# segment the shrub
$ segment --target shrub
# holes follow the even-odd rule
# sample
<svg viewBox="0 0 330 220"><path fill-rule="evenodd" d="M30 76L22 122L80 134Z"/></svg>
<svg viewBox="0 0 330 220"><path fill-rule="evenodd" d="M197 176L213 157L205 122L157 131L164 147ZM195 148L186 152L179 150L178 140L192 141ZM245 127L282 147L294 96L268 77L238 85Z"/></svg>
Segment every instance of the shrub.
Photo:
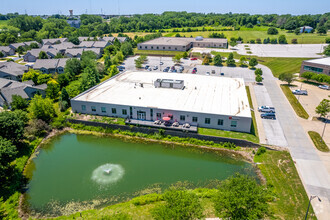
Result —
<svg viewBox="0 0 330 220"><path fill-rule="evenodd" d="M29 122L27 127L25 129L25 136L32 140L33 139L36 137L42 137L48 132L51 130L48 124L42 120L40 119L34 119Z"/></svg>
<svg viewBox="0 0 330 220"><path fill-rule="evenodd" d="M326 38L325 41L325 43L330 43L330 38Z"/></svg>
<svg viewBox="0 0 330 220"><path fill-rule="evenodd" d="M272 27L271 27L267 30L267 34L272 35L277 35L278 34L278 30L276 28Z"/></svg>
<svg viewBox="0 0 330 220"><path fill-rule="evenodd" d="M144 205L156 202L161 201L163 200L162 195L156 194L157 193L153 193L151 194L150 194L142 196L137 197L132 199L132 203L137 206L142 205Z"/></svg>
<svg viewBox="0 0 330 220"><path fill-rule="evenodd" d="M236 148L236 145L234 143L230 142L225 142L224 144L223 142L223 147L226 148L232 149Z"/></svg>
<svg viewBox="0 0 330 220"><path fill-rule="evenodd" d="M266 152L266 148L265 147L261 147L257 150L256 155L258 156Z"/></svg>
<svg viewBox="0 0 330 220"><path fill-rule="evenodd" d="M250 42L251 44L255 44L255 40L251 40Z"/></svg>
<svg viewBox="0 0 330 220"><path fill-rule="evenodd" d="M293 44L298 44L298 40L296 39L292 39L291 42Z"/></svg>
<svg viewBox="0 0 330 220"><path fill-rule="evenodd" d="M261 68L257 68L255 71L255 75L262 75L263 73Z"/></svg>

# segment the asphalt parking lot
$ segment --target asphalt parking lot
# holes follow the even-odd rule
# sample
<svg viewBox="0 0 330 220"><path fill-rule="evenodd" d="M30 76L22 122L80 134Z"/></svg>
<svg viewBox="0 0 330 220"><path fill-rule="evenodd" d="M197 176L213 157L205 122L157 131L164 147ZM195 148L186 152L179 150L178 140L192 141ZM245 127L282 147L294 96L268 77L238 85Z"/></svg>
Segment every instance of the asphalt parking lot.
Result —
<svg viewBox="0 0 330 220"><path fill-rule="evenodd" d="M224 77L239 78L244 78L245 82L254 82L255 78L254 71L248 68L236 67L221 67L202 65L201 60L181 59L180 65L184 67L183 74L187 73L191 74L194 67L198 68L196 74L204 75L208 75L217 76L221 76L222 72ZM172 67L175 63L173 62L171 57L166 57L148 56L148 60L143 66L149 65L153 71L163 71L167 67ZM128 57L121 66L125 66L126 71L137 71L134 60L138 57ZM153 70L154 65L158 67L158 70ZM140 71L147 71L146 69L140 69ZM212 70L216 71L213 75ZM163 62L163 65L160 65L160 62ZM176 66L177 71L178 70L179 66Z"/></svg>

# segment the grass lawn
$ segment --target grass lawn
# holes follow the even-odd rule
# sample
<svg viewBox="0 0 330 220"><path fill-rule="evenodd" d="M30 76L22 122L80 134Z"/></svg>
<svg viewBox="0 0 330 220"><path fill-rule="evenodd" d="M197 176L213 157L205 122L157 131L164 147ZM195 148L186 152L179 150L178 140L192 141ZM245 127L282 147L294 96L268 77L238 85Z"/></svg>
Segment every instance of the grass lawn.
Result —
<svg viewBox="0 0 330 220"><path fill-rule="evenodd" d="M285 35L288 42L290 45L292 39L297 39L299 44L312 44L325 43L325 40L328 35L322 35L315 33L306 33L297 35L293 33L289 33L285 30L278 29L279 33L278 35L268 35L267 33L268 27L257 27L257 26L253 28L240 27L242 28L240 30L224 31L207 31L185 32L170 32L174 29L167 29L168 33L163 33L163 36L169 37L173 37L178 33L182 36L191 37L195 37L199 36L208 37L210 33L216 32L217 33L224 33L224 34L228 40L232 37L238 38L239 36L243 38L244 43L251 40L256 40L258 37L262 40L266 38L277 38L281 35ZM198 30L202 30L201 26ZM217 27L211 27L215 29ZM330 34L330 32L327 33Z"/></svg>
<svg viewBox="0 0 330 220"><path fill-rule="evenodd" d="M274 213L275 218L280 219L303 219L305 215L306 210L308 206L309 199L297 172L294 164L290 156L289 152L281 151L266 151L266 153L256 156L254 160L256 163L260 163L258 166L261 172L266 179L268 187L274 192L276 199L275 201L271 203L271 207ZM312 208L310 208L309 215L309 219L311 219L311 215L313 212ZM312 219L317 219L313 215Z"/></svg>
<svg viewBox="0 0 330 220"><path fill-rule="evenodd" d="M259 138L253 134L240 132L230 131L220 130L216 129L202 128L198 128L198 133L202 135L206 135L223 137L228 138L241 139L249 141L256 143L259 143Z"/></svg>
<svg viewBox="0 0 330 220"><path fill-rule="evenodd" d="M164 51L148 50L138 50L136 47L134 50L134 54L137 55L154 55L165 56L163 55L170 56L174 56L178 54L182 54L184 52L180 51Z"/></svg>
<svg viewBox="0 0 330 220"><path fill-rule="evenodd" d="M287 98L297 115L302 118L307 119L309 118L309 116L305 109L303 107L297 99L293 94L289 86L287 85L281 85L281 88L283 92Z"/></svg>
<svg viewBox="0 0 330 220"><path fill-rule="evenodd" d="M314 144L316 148L320 151L325 152L329 152L329 148L328 147L322 138L320 134L314 131L308 131L308 133Z"/></svg>
<svg viewBox="0 0 330 220"><path fill-rule="evenodd" d="M250 129L251 134L255 135L258 139L258 143L259 142L259 138L257 126L255 114L255 112L251 110L252 121L253 123L251 125L251 131ZM251 97L250 90L249 86L246 86L246 88L249 104L251 109L252 108L253 108L252 98Z"/></svg>

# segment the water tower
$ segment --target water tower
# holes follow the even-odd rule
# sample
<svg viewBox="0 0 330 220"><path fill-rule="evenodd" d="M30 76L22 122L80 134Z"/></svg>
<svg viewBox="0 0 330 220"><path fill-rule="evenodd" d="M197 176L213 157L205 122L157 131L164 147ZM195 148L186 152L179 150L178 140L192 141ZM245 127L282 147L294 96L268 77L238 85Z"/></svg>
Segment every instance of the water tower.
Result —
<svg viewBox="0 0 330 220"><path fill-rule="evenodd" d="M70 14L70 16L73 16L73 10L69 10Z"/></svg>

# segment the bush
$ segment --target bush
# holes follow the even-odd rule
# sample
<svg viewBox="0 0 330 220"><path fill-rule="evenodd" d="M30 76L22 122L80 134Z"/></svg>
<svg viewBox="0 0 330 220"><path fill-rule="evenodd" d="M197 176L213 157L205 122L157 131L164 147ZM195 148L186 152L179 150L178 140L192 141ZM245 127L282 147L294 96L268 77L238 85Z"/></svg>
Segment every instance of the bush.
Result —
<svg viewBox="0 0 330 220"><path fill-rule="evenodd" d="M150 194L142 196L137 197L132 199L132 203L137 206L142 205L144 205L156 202L161 201L163 200L162 195L156 194L157 193L153 193L151 194Z"/></svg>
<svg viewBox="0 0 330 220"><path fill-rule="evenodd" d="M230 142L225 142L224 144L223 142L223 147L226 148L232 149L236 148L236 145L234 143Z"/></svg>
<svg viewBox="0 0 330 220"><path fill-rule="evenodd" d="M262 75L263 73L261 68L257 68L255 71L255 75Z"/></svg>
<svg viewBox="0 0 330 220"><path fill-rule="evenodd" d="M171 189L166 192L163 196L165 203L156 207L151 211L152 215L155 219L171 219L175 220L184 219L198 219L203 218L203 209L198 198L196 194L189 192L186 190L177 190Z"/></svg>
<svg viewBox="0 0 330 220"><path fill-rule="evenodd" d="M325 41L325 43L330 43L330 38L326 38Z"/></svg>
<svg viewBox="0 0 330 220"><path fill-rule="evenodd" d="M256 155L258 156L266 152L266 148L265 147L261 147L257 150Z"/></svg>
<svg viewBox="0 0 330 220"><path fill-rule="evenodd" d="M296 39L292 39L291 42L293 44L298 44L298 40Z"/></svg>
<svg viewBox="0 0 330 220"><path fill-rule="evenodd" d="M267 34L272 35L277 35L278 34L278 30L276 28L272 27L271 27L267 30Z"/></svg>
<svg viewBox="0 0 330 220"><path fill-rule="evenodd" d="M251 44L255 44L255 40L251 40L250 42Z"/></svg>
<svg viewBox="0 0 330 220"><path fill-rule="evenodd" d="M46 135L51 129L47 123L40 119L34 119L29 122L27 127L25 129L25 136L26 136L31 140L35 139L37 137L42 137Z"/></svg>

